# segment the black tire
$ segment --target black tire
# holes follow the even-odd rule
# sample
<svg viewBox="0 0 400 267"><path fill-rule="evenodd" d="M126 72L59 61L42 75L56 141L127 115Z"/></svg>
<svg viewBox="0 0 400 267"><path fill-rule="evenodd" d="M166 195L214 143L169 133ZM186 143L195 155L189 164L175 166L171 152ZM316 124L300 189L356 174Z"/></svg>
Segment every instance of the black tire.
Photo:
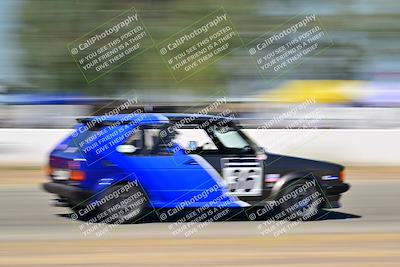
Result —
<svg viewBox="0 0 400 267"><path fill-rule="evenodd" d="M101 193L101 198L105 198L109 197L109 200L100 206L99 210L100 214L107 216L106 222L122 224L135 222L143 216L148 205L148 201L146 196L142 189L138 186L129 187L129 189L124 191L123 189L128 187L127 184L118 184L106 189L102 195ZM113 196L117 193L118 197L116 199L115 197L111 198Z"/></svg>
<svg viewBox="0 0 400 267"><path fill-rule="evenodd" d="M133 185L133 183L127 183L123 184L117 184L110 187L105 190L98 195L96 195L96 200L88 202L87 206L72 207L74 213L70 217L75 220L77 219L94 223L107 223L122 224L135 222L142 217L148 205L148 200L142 189L138 186Z"/></svg>
<svg viewBox="0 0 400 267"><path fill-rule="evenodd" d="M76 220L90 222L96 222L96 217L98 213L98 210L96 209L89 211L91 212L86 212L87 208L87 207L83 205L79 206L74 206L70 205L72 206L70 207L73 212L70 217L71 219Z"/></svg>
<svg viewBox="0 0 400 267"><path fill-rule="evenodd" d="M303 221L314 220L322 206L322 200L323 196L316 186L316 181L311 180L307 179L300 179L287 183L289 184L285 185L279 194L277 200L279 204L278 211L283 214L282 219L293 221Z"/></svg>

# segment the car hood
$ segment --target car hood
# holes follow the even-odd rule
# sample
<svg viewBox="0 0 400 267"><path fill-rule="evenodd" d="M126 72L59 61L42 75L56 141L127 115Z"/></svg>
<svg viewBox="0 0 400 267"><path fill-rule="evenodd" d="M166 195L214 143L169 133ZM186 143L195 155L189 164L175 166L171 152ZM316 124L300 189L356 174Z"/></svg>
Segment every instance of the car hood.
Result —
<svg viewBox="0 0 400 267"><path fill-rule="evenodd" d="M266 173L278 173L283 175L288 173L297 172L313 172L314 174L319 176L324 175L328 175L337 174L344 169L344 166L334 163L323 161L312 160L308 159L277 154L267 153L267 159L265 162Z"/></svg>

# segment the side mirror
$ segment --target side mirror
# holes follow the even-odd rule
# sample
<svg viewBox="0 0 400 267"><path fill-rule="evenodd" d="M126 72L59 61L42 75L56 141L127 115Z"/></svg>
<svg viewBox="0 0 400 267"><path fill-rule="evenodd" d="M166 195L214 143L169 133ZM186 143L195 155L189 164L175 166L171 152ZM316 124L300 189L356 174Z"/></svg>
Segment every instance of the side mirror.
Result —
<svg viewBox="0 0 400 267"><path fill-rule="evenodd" d="M260 154L265 154L266 152L265 148L261 147L258 147L257 149L257 153Z"/></svg>
<svg viewBox="0 0 400 267"><path fill-rule="evenodd" d="M257 159L260 160L266 160L268 157L266 153L266 150L262 147L258 147L256 152L257 156Z"/></svg>
<svg viewBox="0 0 400 267"><path fill-rule="evenodd" d="M131 145L120 145L116 147L116 151L117 151L121 153L133 153L138 149L135 146Z"/></svg>

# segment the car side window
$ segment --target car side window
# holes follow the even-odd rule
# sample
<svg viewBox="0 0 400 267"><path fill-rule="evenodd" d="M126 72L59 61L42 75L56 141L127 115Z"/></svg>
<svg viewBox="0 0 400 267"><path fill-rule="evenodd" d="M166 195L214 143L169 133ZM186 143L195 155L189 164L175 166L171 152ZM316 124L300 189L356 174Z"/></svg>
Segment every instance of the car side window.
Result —
<svg viewBox="0 0 400 267"><path fill-rule="evenodd" d="M176 133L174 132L167 131L168 125L157 125L152 127L147 127L144 131L145 144L146 154L157 155L170 155L174 154L174 149L176 145L175 141Z"/></svg>
<svg viewBox="0 0 400 267"><path fill-rule="evenodd" d="M139 126L127 139L124 145L132 145L136 147L136 151L129 154L134 155L141 155L145 156L154 155L170 155L174 154L174 134L169 134L166 136L161 135L160 132L163 131L166 126L154 125Z"/></svg>
<svg viewBox="0 0 400 267"><path fill-rule="evenodd" d="M140 128L136 128L134 132L129 136L125 143L127 145L132 145L136 147L136 152L133 154L136 154L140 153L143 149L143 130Z"/></svg>
<svg viewBox="0 0 400 267"><path fill-rule="evenodd" d="M152 151L153 150L154 150L156 145L157 145L160 133L160 129L156 129L154 128L152 129L145 129L144 135L145 145L146 150Z"/></svg>

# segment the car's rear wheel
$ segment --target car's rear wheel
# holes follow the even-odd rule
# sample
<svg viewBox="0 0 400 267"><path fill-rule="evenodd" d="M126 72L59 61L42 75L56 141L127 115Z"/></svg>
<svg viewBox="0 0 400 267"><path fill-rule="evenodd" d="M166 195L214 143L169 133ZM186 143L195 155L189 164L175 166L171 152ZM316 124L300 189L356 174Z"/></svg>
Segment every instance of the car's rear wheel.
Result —
<svg viewBox="0 0 400 267"><path fill-rule="evenodd" d="M131 186L130 188L129 184L118 184L111 187L106 190L101 195L101 199L106 199L105 203L100 206L100 211L102 215L106 217L106 222L117 223L127 223L134 222L141 218L145 211L148 206L148 201L146 196L142 189L138 186Z"/></svg>
<svg viewBox="0 0 400 267"><path fill-rule="evenodd" d="M148 200L142 189L138 186L131 183L127 183L123 184L117 184L110 187L94 197L97 199L93 199L87 202L86 206L76 206L71 209L75 212L71 216L72 219L78 219L95 223L112 223L121 224L134 222L142 217L148 205Z"/></svg>
<svg viewBox="0 0 400 267"><path fill-rule="evenodd" d="M316 218L318 213L322 206L322 195L318 189L315 181L302 179L293 181L286 185L284 187L278 195L277 200L279 204L279 212L281 212L285 215L282 218L293 221L304 220L302 221L312 220Z"/></svg>

